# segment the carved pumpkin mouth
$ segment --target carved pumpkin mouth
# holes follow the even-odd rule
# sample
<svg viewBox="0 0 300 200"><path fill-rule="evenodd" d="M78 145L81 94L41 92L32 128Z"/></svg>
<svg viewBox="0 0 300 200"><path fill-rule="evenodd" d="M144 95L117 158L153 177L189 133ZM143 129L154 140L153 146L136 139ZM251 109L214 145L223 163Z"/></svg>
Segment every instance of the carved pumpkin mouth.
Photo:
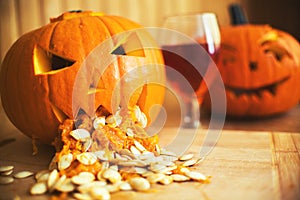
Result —
<svg viewBox="0 0 300 200"><path fill-rule="evenodd" d="M247 96L255 95L259 97L262 97L262 94L265 92L267 92L273 95L274 97L276 94L276 93L278 86L287 81L290 77L288 76L274 83L267 85L255 88L248 89L236 87L227 86L225 85L226 90L230 91L236 95L238 97L242 95L249 95Z"/></svg>

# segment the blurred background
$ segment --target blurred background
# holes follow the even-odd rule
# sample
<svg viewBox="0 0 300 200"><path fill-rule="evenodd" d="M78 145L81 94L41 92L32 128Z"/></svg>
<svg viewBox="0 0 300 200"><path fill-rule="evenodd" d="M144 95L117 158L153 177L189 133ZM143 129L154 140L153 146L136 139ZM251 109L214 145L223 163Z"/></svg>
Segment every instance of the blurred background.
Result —
<svg viewBox="0 0 300 200"><path fill-rule="evenodd" d="M228 9L228 5L234 3L238 3L242 6L248 17L249 23L262 24L269 24L274 27L289 32L300 41L300 0L294 0L276 1L272 0L0 0L0 36L1 40L0 47L0 56L2 61L7 51L14 41L23 34L48 23L50 17L55 17L66 11L73 10L88 10L105 12L106 14L119 15L135 21L147 27L156 26L162 26L163 21L166 16L185 13L208 12L214 12L217 14L220 26L226 26L230 24Z"/></svg>

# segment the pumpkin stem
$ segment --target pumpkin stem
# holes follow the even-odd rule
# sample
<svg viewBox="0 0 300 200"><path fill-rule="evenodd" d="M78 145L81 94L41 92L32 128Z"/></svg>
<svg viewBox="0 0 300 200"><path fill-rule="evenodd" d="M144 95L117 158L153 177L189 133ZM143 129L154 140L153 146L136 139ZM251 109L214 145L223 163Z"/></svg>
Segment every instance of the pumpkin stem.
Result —
<svg viewBox="0 0 300 200"><path fill-rule="evenodd" d="M59 16L54 18L50 18L50 21L51 23L59 21L71 19L80 17L89 16L102 16L105 14L102 12L84 11L80 10L72 10L74 11L69 11L64 13Z"/></svg>
<svg viewBox="0 0 300 200"><path fill-rule="evenodd" d="M243 11L243 10L239 4L232 4L229 6L229 10L231 22L232 25L237 25L248 24L248 21Z"/></svg>

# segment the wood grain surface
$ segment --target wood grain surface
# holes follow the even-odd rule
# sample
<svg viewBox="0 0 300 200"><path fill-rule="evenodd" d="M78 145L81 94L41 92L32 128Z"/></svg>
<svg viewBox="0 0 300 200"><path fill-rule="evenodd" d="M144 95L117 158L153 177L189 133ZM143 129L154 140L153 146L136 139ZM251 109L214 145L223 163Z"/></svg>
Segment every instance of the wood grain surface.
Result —
<svg viewBox="0 0 300 200"><path fill-rule="evenodd" d="M229 199L233 200L237 199L250 200L295 200L300 199L300 130L296 130L292 132L243 130L225 129L222 132L217 144L203 162L196 166L196 170L212 177L210 184L204 184L192 182L178 183L173 183L167 186L157 185L153 185L153 191L144 193L130 192L120 192L112 194L112 199L153 199L157 200L172 199L196 200L200 199L209 200ZM22 134L10 124L1 111L1 120L0 149L0 165L15 165L14 172L25 170L30 170L36 172L47 167L53 155L54 151L52 147L41 144L38 144L39 152L37 155L32 155L32 149L31 140ZM34 183L33 176L25 179L19 179L8 185L0 185L0 200L19 199L51 199L50 195L36 196L30 196L29 191L30 186ZM206 135L207 130L204 123L203 129L199 129L196 136L192 141L191 145L187 152L199 153ZM178 129L174 127L165 127L159 135L162 147L168 145L177 135ZM191 137L191 131L187 130L181 130L179 135L184 135L187 140ZM299 123L298 119L294 119L294 124ZM230 128L235 128L231 124Z"/></svg>

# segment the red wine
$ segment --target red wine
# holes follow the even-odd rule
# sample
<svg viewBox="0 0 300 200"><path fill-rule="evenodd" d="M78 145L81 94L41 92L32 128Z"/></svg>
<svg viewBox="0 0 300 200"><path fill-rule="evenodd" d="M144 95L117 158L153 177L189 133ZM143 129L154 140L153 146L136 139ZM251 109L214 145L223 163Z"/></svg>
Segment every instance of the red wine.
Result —
<svg viewBox="0 0 300 200"><path fill-rule="evenodd" d="M171 84L178 88L182 93L189 94L193 92L198 90L201 83L205 74L207 70L209 63L212 62L212 59L207 52L207 44L202 46L195 44L183 44L179 45L170 45L162 46L162 50L165 62L166 67L167 77ZM193 90L188 90L182 79L184 77L188 81ZM179 73L175 73L171 69L175 69Z"/></svg>

